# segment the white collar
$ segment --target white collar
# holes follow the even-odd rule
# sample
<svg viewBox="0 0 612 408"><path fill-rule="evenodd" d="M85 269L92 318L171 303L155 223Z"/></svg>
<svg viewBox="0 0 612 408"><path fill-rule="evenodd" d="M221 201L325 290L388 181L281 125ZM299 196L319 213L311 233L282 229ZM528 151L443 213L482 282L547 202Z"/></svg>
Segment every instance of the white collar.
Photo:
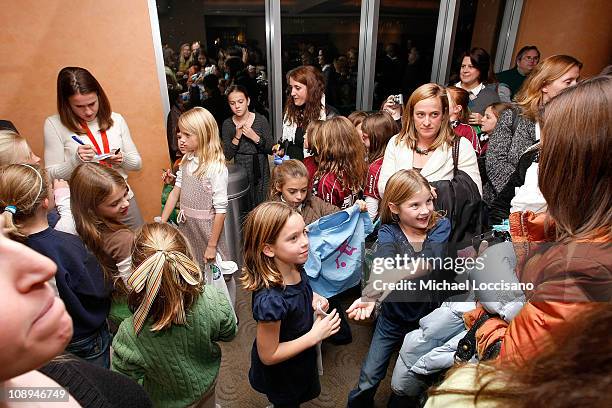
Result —
<svg viewBox="0 0 612 408"><path fill-rule="evenodd" d="M199 159L196 155L192 153L189 153L183 157L183 160L186 160L194 163L197 164L199 163Z"/></svg>
<svg viewBox="0 0 612 408"><path fill-rule="evenodd" d="M461 82L458 82L454 85L456 86L467 91L471 94L477 97L480 91L485 88L485 85L482 83L480 83L473 88L471 89L466 89L461 86Z"/></svg>
<svg viewBox="0 0 612 408"><path fill-rule="evenodd" d="M540 126L538 122L536 122L535 125L535 137L536 141L540 141L541 135L541 131Z"/></svg>

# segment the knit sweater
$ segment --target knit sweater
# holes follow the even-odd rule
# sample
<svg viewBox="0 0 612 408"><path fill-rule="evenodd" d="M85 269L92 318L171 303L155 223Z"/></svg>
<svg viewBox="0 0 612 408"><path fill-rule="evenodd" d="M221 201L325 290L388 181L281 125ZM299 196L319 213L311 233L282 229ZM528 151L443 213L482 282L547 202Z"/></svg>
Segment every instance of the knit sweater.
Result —
<svg viewBox="0 0 612 408"><path fill-rule="evenodd" d="M224 294L212 286L206 286L187 314L187 321L185 325L173 325L168 329L157 332L151 332L151 319L146 322L138 336L134 333L133 316L123 321L113 341L112 370L120 372L140 382L151 398L155 406L168 408L188 406L199 400L213 385L219 372L221 361L221 350L216 341L229 341L236 335L237 329L235 316L232 308Z"/></svg>
<svg viewBox="0 0 612 408"><path fill-rule="evenodd" d="M520 158L523 153L537 141L536 136L535 123L526 117L519 113L515 113L515 118L516 122L513 126L513 114L512 109L506 109L501 113L496 126L490 136L485 162L488 181L483 187L483 197L484 201L490 204L503 189L516 169Z"/></svg>
<svg viewBox="0 0 612 408"><path fill-rule="evenodd" d="M46 118L44 125L44 159L45 165L51 179L60 178L68 180L74 169L82 162L77 153L78 143L70 137L76 133L67 128L61 123L59 115L57 114ZM106 132L111 153L120 147L123 157L123 161L120 166L113 166L127 181L127 171L136 171L141 169L142 161L139 153L131 137L129 129L125 120L120 114L114 112L110 115L114 123ZM97 119L86 123L99 146L103 149L102 137L99 131ZM86 134L77 135L82 142L89 145L93 145Z"/></svg>

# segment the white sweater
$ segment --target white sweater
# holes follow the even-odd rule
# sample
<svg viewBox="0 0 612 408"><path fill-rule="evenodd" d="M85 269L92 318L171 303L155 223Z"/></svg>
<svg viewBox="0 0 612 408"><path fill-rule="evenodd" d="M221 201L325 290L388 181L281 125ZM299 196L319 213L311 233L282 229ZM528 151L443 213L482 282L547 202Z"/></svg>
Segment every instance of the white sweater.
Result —
<svg viewBox="0 0 612 408"><path fill-rule="evenodd" d="M66 128L61 122L58 114L46 118L44 125L44 155L45 165L51 179L69 179L74 169L82 162L77 153L78 143L71 138L75 133ZM123 154L123 161L120 167L113 167L127 180L127 171L136 171L141 169L142 161L139 153L132 139L127 123L121 115L113 112L111 116L114 123L112 127L106 131L111 152L119 148ZM102 139L97 120L86 123L101 149L102 147ZM86 134L76 135L86 144L92 144Z"/></svg>
<svg viewBox="0 0 612 408"><path fill-rule="evenodd" d="M388 180L397 171L403 169L412 169L414 151L403 142L398 145L396 144L397 134L389 140L385 153L380 173L378 187L379 191L382 196ZM421 174L430 182L442 180L451 180L453 177L453 169L452 148L445 143L431 153L429 159L421 170ZM482 185L475 152L469 141L465 138L460 138L459 149L458 169L463 171L469 175L478 187L479 191L482 196Z"/></svg>

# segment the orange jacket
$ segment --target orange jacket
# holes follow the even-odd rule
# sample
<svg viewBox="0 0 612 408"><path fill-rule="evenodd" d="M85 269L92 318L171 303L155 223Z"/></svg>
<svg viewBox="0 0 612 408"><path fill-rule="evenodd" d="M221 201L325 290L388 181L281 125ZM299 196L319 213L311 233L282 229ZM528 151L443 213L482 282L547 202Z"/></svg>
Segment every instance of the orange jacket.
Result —
<svg viewBox="0 0 612 408"><path fill-rule="evenodd" d="M517 316L509 323L498 317L489 318L476 332L478 354L482 355L487 348L498 340L502 340L499 358L503 361L521 362L532 357L546 348L555 329L569 320L574 314L585 310L592 301L610 301L612 297L612 268L611 243L606 240L549 244L552 240L551 228L546 228L547 214L526 212L510 214L511 233L517 258L517 272L520 282L533 282L535 289L525 294L528 300ZM477 309L464 314L465 325L469 328L486 312L480 305Z"/></svg>

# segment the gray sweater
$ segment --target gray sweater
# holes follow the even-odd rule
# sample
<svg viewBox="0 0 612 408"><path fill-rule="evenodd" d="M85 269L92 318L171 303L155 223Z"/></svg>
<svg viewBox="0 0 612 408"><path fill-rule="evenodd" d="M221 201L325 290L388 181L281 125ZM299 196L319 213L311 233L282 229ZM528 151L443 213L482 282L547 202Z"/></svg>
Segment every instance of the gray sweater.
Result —
<svg viewBox="0 0 612 408"><path fill-rule="evenodd" d="M521 114L517 114L515 127L516 131L513 132L513 114L511 109L507 109L501 113L496 126L490 136L488 148L485 161L486 165L486 171L488 180L483 187L483 198L485 202L490 204L496 196L504 187L517 167L521 154L536 142L535 123Z"/></svg>

